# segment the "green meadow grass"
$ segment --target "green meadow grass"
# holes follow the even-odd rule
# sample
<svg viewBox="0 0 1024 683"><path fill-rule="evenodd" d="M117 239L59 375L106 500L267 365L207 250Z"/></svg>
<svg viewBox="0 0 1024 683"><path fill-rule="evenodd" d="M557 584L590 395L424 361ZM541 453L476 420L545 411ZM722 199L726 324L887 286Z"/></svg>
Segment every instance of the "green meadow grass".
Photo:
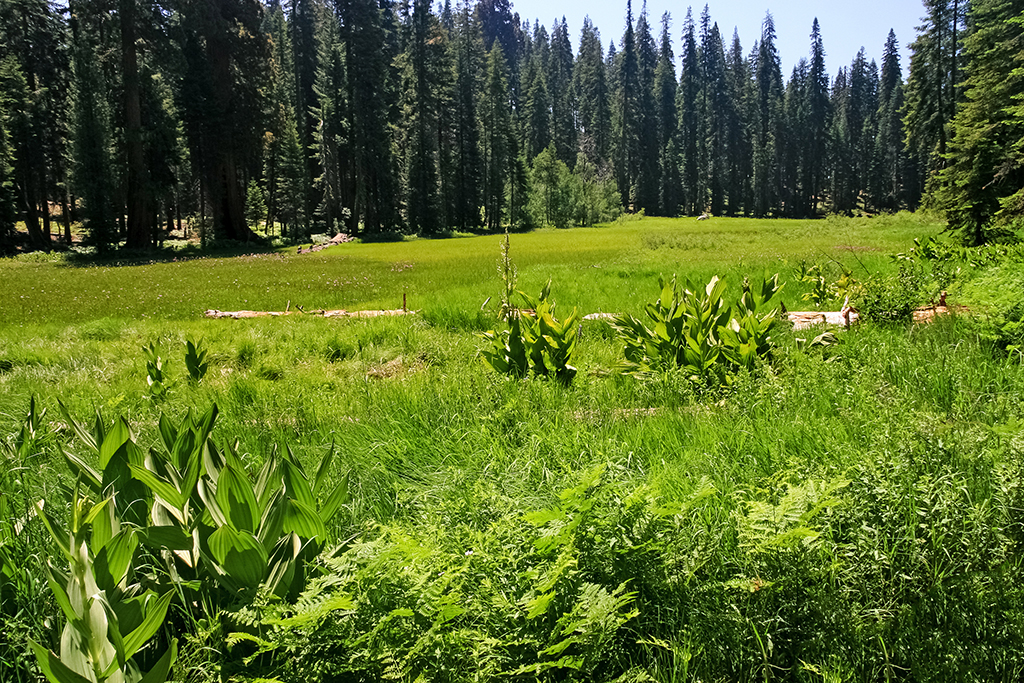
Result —
<svg viewBox="0 0 1024 683"><path fill-rule="evenodd" d="M114 266L29 256L0 261L0 319L8 324L79 323L103 318L188 320L198 318L206 309L282 311L290 304L308 309L399 309L405 296L410 308L423 310L428 319L459 321L474 316L484 302L499 292L496 264L501 237L493 235L440 240L420 240L390 243L351 243L300 256L293 247L241 256L173 259ZM862 275L888 267L887 253L910 244L911 239L938 233L940 224L917 215L901 214L895 217L806 221L715 218L699 222L694 219L645 219L586 229L548 230L513 235L511 253L519 269L521 289L538 292L548 278L553 279L555 298L587 312L637 309L649 298L659 275L681 274L703 281L716 274L734 280L766 270L781 272L784 280L799 261L840 264Z"/></svg>
<svg viewBox="0 0 1024 683"><path fill-rule="evenodd" d="M332 587L358 600L352 613L318 614L314 626L265 632L287 645L287 656L254 658L250 676L285 680L533 680L624 681L1017 680L1024 671L1024 594L1019 556L1024 536L1024 365L978 336L967 318L953 316L928 326L855 326L834 347L799 350L795 332L779 331L775 364L739 376L731 388L700 399L677 374L642 382L613 372L622 350L603 322L583 324L575 381L568 387L534 378L515 382L488 371L478 357L476 330L496 324L498 236L350 245L300 257L292 252L113 267L18 261L0 263L5 288L0 336L0 423L13 434L32 394L45 406L53 441L29 462L11 498L56 497L67 477L57 447L83 453L57 411L58 398L78 417L125 415L144 443L156 443L159 414L176 418L219 405L218 439L238 440L244 460L256 468L275 447L291 446L309 464L333 445L341 456L337 476L350 472L352 497L332 531L342 546L318 565ZM675 273L703 282L717 273L737 287L743 276L779 271L788 280L800 260L889 273L889 255L942 228L918 216L817 221L641 220L587 230L545 231L511 236L522 289L538 291L549 277L560 308L637 312L657 295L657 276ZM296 316L242 320L202 320L203 308L281 310L289 302L308 308L396 308L405 292L420 316L356 320ZM161 403L148 397L143 346L153 342L168 360L169 397ZM555 660L540 652L558 642L570 622L576 667L512 676L517 667ZM177 680L212 680L201 628L184 647ZM209 353L210 371L201 383L189 383L183 360L185 339L200 340ZM629 592L636 614L619 623L607 597L618 586ZM528 619L529 605L552 585L549 610ZM560 522L586 507L576 531L559 538ZM790 280L784 297L791 310L802 306L800 286ZM439 623L438 605L463 605L462 615ZM17 303L26 284L46 300ZM549 552L537 545L546 535L556 538ZM572 493L598 471L597 483Z"/></svg>

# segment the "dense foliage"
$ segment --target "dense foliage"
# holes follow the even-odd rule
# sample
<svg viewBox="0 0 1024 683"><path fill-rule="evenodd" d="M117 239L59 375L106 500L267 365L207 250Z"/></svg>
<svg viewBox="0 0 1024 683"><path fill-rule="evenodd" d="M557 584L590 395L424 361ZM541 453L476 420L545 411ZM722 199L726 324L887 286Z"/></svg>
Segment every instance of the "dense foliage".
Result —
<svg viewBox="0 0 1024 683"><path fill-rule="evenodd" d="M97 249L119 244L136 250L160 242L172 230L212 239L249 240L257 233L303 239L312 233L420 233L593 224L612 219L623 209L659 216L710 214L788 217L915 208L922 199L946 207L953 226L980 242L990 221L1013 223L1021 184L1017 161L1019 2L927 0L905 83L895 34L890 32L880 68L861 53L830 77L825 64L825 40L815 19L808 52L786 79L779 60L773 19L768 13L753 50L746 54L737 34L727 41L706 7L697 19L687 10L676 49L670 15L661 17L660 36L643 8L637 16L627 1L625 33L606 52L598 28L585 21L574 56L565 19L550 27L521 20L508 1L450 3L301 0L121 0L115 3L2 0L0 18L0 249L15 247L15 221L24 221L26 247L50 248L57 214L67 244L77 219Z"/></svg>

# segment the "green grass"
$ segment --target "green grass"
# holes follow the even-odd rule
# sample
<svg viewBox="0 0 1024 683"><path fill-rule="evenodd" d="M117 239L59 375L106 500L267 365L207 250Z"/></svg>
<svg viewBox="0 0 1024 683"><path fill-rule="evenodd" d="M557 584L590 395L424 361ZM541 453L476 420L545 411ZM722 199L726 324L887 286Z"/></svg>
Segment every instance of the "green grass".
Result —
<svg viewBox="0 0 1024 683"><path fill-rule="evenodd" d="M264 627L279 652L254 659L250 675L293 680L496 680L519 668L558 660L541 652L576 634L566 650L580 669L555 668L535 679L613 681L1018 680L1024 659L1024 578L1018 558L1024 538L1024 365L984 338L968 317L951 317L929 326L861 327L839 332L838 346L799 351L794 332L779 333L775 365L740 375L731 389L699 401L684 378L671 374L646 382L613 373L622 349L602 323L584 324L576 380L568 387L537 379L512 381L488 372L476 354L481 341L471 331L493 325L497 280L498 237L348 245L311 255L202 260L111 268L16 262L0 263L5 284L30 282L47 293L39 308L11 306L7 287L0 339L0 423L12 434L32 394L46 406L53 439L30 464L35 475L7 495L58 498L56 483L67 480L57 447L82 452L55 409L59 397L77 417L126 415L144 444L154 443L160 412L177 417L218 404L218 438L237 439L246 462L257 466L275 445L290 445L309 464L334 443L352 480L352 499L333 530L343 546L320 562L325 579L296 607L265 606L264 617L305 615L289 628ZM913 237L938 232L939 225L906 217L811 222L645 220L594 229L512 235L512 251L524 289L537 291L550 276L559 307L635 312L657 295L656 276L674 272L699 280L778 271L788 278L800 259L892 272L887 253L909 249ZM199 318L202 308L283 309L287 301L307 307L394 308L405 290L421 317L345 320L304 317L214 321ZM172 385L164 404L148 399L143 344L162 347ZM210 374L198 385L186 381L184 340L199 338L210 353ZM184 680L206 680L202 629L196 628L177 675ZM349 612L316 613L314 601L334 591L351 595L358 605ZM795 310L802 289L790 281L785 300ZM362 282L325 290L319 277ZM49 297L57 291L79 297L79 307ZM612 595L620 586L632 599L618 608ZM127 287L115 307L104 296ZM551 591L550 603L542 611L535 600Z"/></svg>
<svg viewBox="0 0 1024 683"><path fill-rule="evenodd" d="M483 236L452 239L340 245L318 253L298 255L293 248L244 256L173 259L114 266L32 255L0 261L0 319L8 324L77 323L103 318L188 320L199 318L205 309L279 311L291 307L358 310L401 307L404 294L411 308L423 310L430 320L471 322L485 300L498 294L496 266L500 236ZM512 256L519 268L521 289L538 292L548 278L554 279L556 299L578 306L584 313L637 309L649 298L658 276L678 272L703 281L716 274L735 279L767 269L787 276L800 260L829 263L834 260L857 272L887 268L887 253L907 245L912 238L937 233L941 225L915 215L901 214L896 217L811 221L732 219L645 219L586 229L536 231L512 236Z"/></svg>

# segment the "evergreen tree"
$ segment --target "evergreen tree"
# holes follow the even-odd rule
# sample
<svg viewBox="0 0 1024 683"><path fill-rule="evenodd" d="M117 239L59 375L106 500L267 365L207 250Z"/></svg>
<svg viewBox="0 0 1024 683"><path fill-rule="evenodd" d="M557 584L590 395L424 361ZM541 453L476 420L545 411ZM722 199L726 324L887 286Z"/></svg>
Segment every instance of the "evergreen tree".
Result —
<svg viewBox="0 0 1024 683"><path fill-rule="evenodd" d="M1021 95L1024 89L1024 4L1019 0L978 0L971 7L974 32L965 40L965 98L952 124L952 140L946 166L940 173L941 188L938 198L945 211L951 228L960 232L966 242L976 244L986 241L989 227L1009 225L1018 229L1024 210L1024 100Z"/></svg>
<svg viewBox="0 0 1024 683"><path fill-rule="evenodd" d="M605 61L599 33L587 16L584 21L580 39L579 51L574 70L572 86L581 141L580 147L592 155L591 162L595 165L609 159L610 146L611 116Z"/></svg>
<svg viewBox="0 0 1024 683"><path fill-rule="evenodd" d="M752 153L748 131L749 121L748 116L750 96L750 70L748 61L744 57L738 34L735 30L727 59L726 77L728 94L725 107L722 113L725 144L725 192L727 199L726 214L735 215L740 212L749 193L752 159Z"/></svg>
<svg viewBox="0 0 1024 683"><path fill-rule="evenodd" d="M660 214L660 178L659 165L658 118L655 97L655 73L658 61L658 55L648 19L645 0L642 10L637 20L635 38L637 71L639 92L638 97L637 124L640 128L637 132L638 142L637 154L636 199L637 207L651 214Z"/></svg>
<svg viewBox="0 0 1024 683"><path fill-rule="evenodd" d="M655 93L658 141L659 203L660 212L664 215L672 216L677 215L681 202L678 150L677 142L678 116L676 105L676 97L677 87L674 56L671 45L670 28L670 15L666 11L662 18L662 30L658 63L655 73Z"/></svg>
<svg viewBox="0 0 1024 683"><path fill-rule="evenodd" d="M780 62L775 44L776 35L772 16L768 12L763 23L755 68L755 117L752 130L753 161L751 214L756 217L763 217L778 210L781 192L780 153L784 140L782 125L782 98L783 92Z"/></svg>
<svg viewBox="0 0 1024 683"><path fill-rule="evenodd" d="M407 224L410 231L427 234L440 232L443 227L441 223L441 199L439 191L437 119L439 112L433 78L429 42L435 39L432 23L434 19L429 10L429 0L414 0L411 33L406 55L402 55L406 66L403 92L403 117L406 130L406 152Z"/></svg>
<svg viewBox="0 0 1024 683"><path fill-rule="evenodd" d="M726 139L723 113L727 112L729 95L726 76L724 47L717 24L711 24L708 6L704 7L701 19L699 58L701 69L701 93L699 98L701 126L700 140L701 144L700 184L707 199L710 212L717 215L723 212L725 203L725 154Z"/></svg>
<svg viewBox="0 0 1024 683"><path fill-rule="evenodd" d="M343 47L340 42L339 28L336 22L332 20L319 22L317 33L317 69L314 87L315 103L313 110L316 125L314 137L315 149L321 174L316 180L317 213L316 220L332 235L339 232L347 210L344 204L343 173L340 156L346 142L345 127L348 104L345 98L347 87Z"/></svg>
<svg viewBox="0 0 1024 683"><path fill-rule="evenodd" d="M567 165L575 162L577 152L576 125L573 114L575 108L573 83L573 54L566 21L563 15L561 22L556 21L552 31L548 75L548 92L551 105L551 136L558 158Z"/></svg>
<svg viewBox="0 0 1024 683"><path fill-rule="evenodd" d="M81 2L71 2L70 7L74 48L74 161L73 178L76 191L83 201L83 222L90 243L103 252L116 241L116 215L111 155L111 130L103 77L96 56L97 33L91 16L81 11Z"/></svg>
<svg viewBox="0 0 1024 683"><path fill-rule="evenodd" d="M486 85L481 104L481 117L483 137L484 175L484 202L486 227L494 233L502 228L507 209L506 200L506 186L509 180L509 170L514 158L514 136L511 130L511 109L509 99L507 69L500 44L493 46L488 55Z"/></svg>
<svg viewBox="0 0 1024 683"><path fill-rule="evenodd" d="M349 219L349 233L357 233L360 225L368 232L397 229L402 225L398 209L399 185L392 153L391 128L393 124L391 113L395 107L394 76L391 68L394 58L394 44L385 25L386 17L375 0L336 0L342 27L342 41L346 48L345 61L348 71L346 100L350 103L350 133L349 137L346 202L351 208Z"/></svg>
<svg viewBox="0 0 1024 683"><path fill-rule="evenodd" d="M549 123L551 119L548 91L542 61L541 52L535 42L535 49L526 64L523 74L522 96L525 110L522 122L523 135L522 140L524 152L528 159L532 159L550 144L551 139Z"/></svg>
<svg viewBox="0 0 1024 683"><path fill-rule="evenodd" d="M677 108L679 115L679 148L681 160L682 202L684 215L694 215L705 210L706 197L702 195L700 183L700 164L701 130L699 110L699 101L701 86L700 66L694 24L689 9L684 22L682 65L679 87L677 93Z"/></svg>
<svg viewBox="0 0 1024 683"><path fill-rule="evenodd" d="M801 58L793 70L785 91L784 102L787 137L787 143L783 145L780 160L782 180L782 211L788 217L804 217L809 202L806 196L807 191L804 185L805 169L809 162L810 139L808 133L808 94L810 75L810 67L807 59Z"/></svg>
<svg viewBox="0 0 1024 683"><path fill-rule="evenodd" d="M904 104L902 77L897 39L894 32L890 30L885 46L880 80L878 108L878 127L875 157L877 161L876 168L872 171L873 185L872 194L874 203L883 210L895 211L909 201L906 192L907 161L901 117Z"/></svg>
<svg viewBox="0 0 1024 683"><path fill-rule="evenodd" d="M829 101L829 79L825 66L825 53L818 20L815 18L812 26L810 60L805 91L806 101L806 117L803 130L805 136L804 161L802 177L802 198L804 205L800 213L807 216L815 216L819 205L823 200L826 187L827 171L828 137L830 116Z"/></svg>
<svg viewBox="0 0 1024 683"><path fill-rule="evenodd" d="M16 98L13 102L8 89L16 90L23 79L16 59L10 55L0 60L0 254L7 254L13 251L14 243L16 212L16 196L14 184L14 158L10 134L12 121L19 113L11 106L19 104Z"/></svg>
<svg viewBox="0 0 1024 683"><path fill-rule="evenodd" d="M904 126L907 147L922 175L917 185L923 188L924 180L943 166L949 137L947 127L955 112L958 95L958 64L961 49L960 38L963 28L967 0L923 0L927 14L918 30L918 36L911 44L910 72L905 92Z"/></svg>
<svg viewBox="0 0 1024 683"><path fill-rule="evenodd" d="M615 167L618 186L624 202L631 211L638 210L637 197L640 163L641 144L640 133L641 112L640 67L638 63L631 5L631 0L627 0L626 26L622 40L620 60L616 67L617 71L616 103L614 109L613 130Z"/></svg>
<svg viewBox="0 0 1024 683"><path fill-rule="evenodd" d="M459 14L455 46L455 90L454 109L452 118L455 127L453 193L453 211L452 224L462 230L470 230L479 227L481 223L480 208L483 202L481 191L484 184L484 169L480 151L481 137L477 103L481 98L480 76L484 66L483 44L468 8L465 4Z"/></svg>

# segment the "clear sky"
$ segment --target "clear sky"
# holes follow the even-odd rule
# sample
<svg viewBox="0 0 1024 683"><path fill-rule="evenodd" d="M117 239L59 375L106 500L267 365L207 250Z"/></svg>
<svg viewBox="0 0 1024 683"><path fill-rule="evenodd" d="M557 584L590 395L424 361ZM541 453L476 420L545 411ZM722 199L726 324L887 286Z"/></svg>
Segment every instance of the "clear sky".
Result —
<svg viewBox="0 0 1024 683"><path fill-rule="evenodd" d="M755 40L759 40L762 22L769 9L774 19L784 80L788 78L797 61L809 53L811 27L815 17L819 19L826 56L826 68L833 77L840 67L849 65L860 48L864 47L868 60L875 59L880 67L883 48L890 28L894 30L901 49L901 64L905 79L909 68L908 44L917 36L915 29L925 12L921 0L827 0L823 2L798 2L791 0L710 0L692 4L694 22L698 22L706 3L712 22L717 24L729 47L734 29L738 30L744 52L748 54ZM566 17L573 46L577 48L584 17L588 15L600 32L605 49L612 39L619 45L625 24L626 0L559 0L511 0L514 12L519 12L521 20L540 20L549 30L555 18ZM679 57L681 32L688 4L663 0L648 0L647 11L657 40L661 30L661 15L667 11L671 13L672 22L673 50ZM643 0L633 0L634 17L639 13Z"/></svg>

